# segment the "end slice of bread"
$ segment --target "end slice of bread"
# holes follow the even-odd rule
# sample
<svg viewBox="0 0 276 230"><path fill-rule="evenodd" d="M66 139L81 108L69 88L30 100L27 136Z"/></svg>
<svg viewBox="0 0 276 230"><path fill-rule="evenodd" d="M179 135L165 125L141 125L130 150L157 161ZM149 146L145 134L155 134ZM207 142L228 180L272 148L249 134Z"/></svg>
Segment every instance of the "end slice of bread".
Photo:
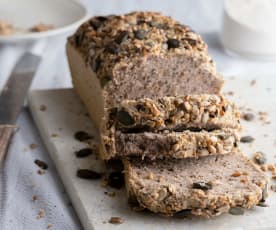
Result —
<svg viewBox="0 0 276 230"><path fill-rule="evenodd" d="M268 180L262 171L261 171L245 156L239 152L229 154L208 156L199 158L176 159L152 161L141 160L133 158L124 160L126 185L129 197L136 199L140 206L153 212L168 215L172 215L181 211L188 212L194 215L208 217L215 216L227 211L232 207L240 207L248 209L265 199Z"/></svg>

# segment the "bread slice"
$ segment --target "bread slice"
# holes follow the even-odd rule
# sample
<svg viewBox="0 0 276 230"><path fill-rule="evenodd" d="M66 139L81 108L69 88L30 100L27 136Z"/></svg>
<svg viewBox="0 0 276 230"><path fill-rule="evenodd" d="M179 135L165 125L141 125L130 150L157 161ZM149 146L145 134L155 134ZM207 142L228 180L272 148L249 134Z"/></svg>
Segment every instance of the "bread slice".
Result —
<svg viewBox="0 0 276 230"><path fill-rule="evenodd" d="M152 99L167 96L173 96L191 94L220 94L223 83L221 76L216 70L215 65L208 53L206 45L198 34L194 33L189 27L182 25L173 19L154 12L134 12L126 15L115 15L104 17L94 17L80 26L76 33L67 40L67 54L74 88L86 107L92 119L100 132L106 119L104 109L116 106L123 100L129 100L147 97Z"/></svg>
<svg viewBox="0 0 276 230"><path fill-rule="evenodd" d="M268 180L262 171L259 170L249 159L239 152L232 152L234 153L223 155L215 155L198 158L177 159L149 161L132 158L128 160L124 160L126 186L130 199L135 199L141 207L148 209L153 212L168 215L172 215L181 211L190 213L194 215L209 217L218 215L229 210L232 207L238 206L248 209L256 205L267 197L266 190Z"/></svg>
<svg viewBox="0 0 276 230"><path fill-rule="evenodd" d="M236 105L222 96L218 95L203 94L201 95L191 95L172 97L163 97L153 100L155 99L146 98L134 100L123 100L120 105L114 108L108 109L109 119L107 126L108 129L114 125L116 126L116 130L120 130L125 132L152 131L166 130L175 131L182 131L188 129L203 129L207 130L229 128L240 129L240 114L237 110Z"/></svg>
<svg viewBox="0 0 276 230"><path fill-rule="evenodd" d="M142 158L146 157L151 159L160 158L175 158L198 157L215 154L226 154L232 152L237 145L239 138L236 130L230 129L223 129L219 130L214 130L210 132L204 130L197 132L188 130L181 132L168 132L168 131L156 133L151 132L133 133L123 133L119 131L116 132L114 140L115 144L107 148L108 152L101 158L107 159L126 156L138 156Z"/></svg>

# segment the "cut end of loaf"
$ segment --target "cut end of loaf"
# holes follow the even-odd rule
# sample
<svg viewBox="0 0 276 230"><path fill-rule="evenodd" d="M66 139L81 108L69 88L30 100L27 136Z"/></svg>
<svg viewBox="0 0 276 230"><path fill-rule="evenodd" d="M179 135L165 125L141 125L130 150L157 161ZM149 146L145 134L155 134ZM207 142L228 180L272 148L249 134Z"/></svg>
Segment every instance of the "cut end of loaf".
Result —
<svg viewBox="0 0 276 230"><path fill-rule="evenodd" d="M231 154L202 157L198 159L193 158L185 159L172 159L165 161L142 161L138 159L130 159L124 161L125 167L125 175L126 187L130 196L138 201L139 205L156 213L171 215L184 210L189 211L191 214L208 217L215 216L227 211L232 207L239 206L248 209L258 204L261 200L265 199L266 187L268 181L265 175L247 158L240 153L236 152Z"/></svg>

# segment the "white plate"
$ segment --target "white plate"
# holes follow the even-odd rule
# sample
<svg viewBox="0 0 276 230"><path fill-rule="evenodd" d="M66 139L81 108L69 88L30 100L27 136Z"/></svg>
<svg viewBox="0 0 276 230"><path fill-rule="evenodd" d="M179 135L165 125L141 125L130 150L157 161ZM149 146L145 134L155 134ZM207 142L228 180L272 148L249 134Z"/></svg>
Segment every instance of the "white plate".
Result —
<svg viewBox="0 0 276 230"><path fill-rule="evenodd" d="M84 6L75 0L0 0L0 21L4 21L10 23L15 27L24 30L21 32L19 31L11 35L6 36L4 35L0 35L0 43L11 43L34 40L44 37L54 36L60 34L72 31L78 27L87 17L87 12ZM48 31L42 32L24 32L33 26L40 23L53 25L55 28Z"/></svg>

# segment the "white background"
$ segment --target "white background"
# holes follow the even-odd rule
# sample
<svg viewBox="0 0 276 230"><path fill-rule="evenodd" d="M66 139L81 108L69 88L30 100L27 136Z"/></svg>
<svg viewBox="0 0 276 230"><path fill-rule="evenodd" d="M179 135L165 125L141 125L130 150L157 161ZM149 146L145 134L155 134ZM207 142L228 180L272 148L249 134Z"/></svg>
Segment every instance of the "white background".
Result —
<svg viewBox="0 0 276 230"><path fill-rule="evenodd" d="M71 206L62 184L51 161L48 156L42 141L30 115L26 106L18 120L18 125L20 129L15 135L12 141L4 166L0 170L0 230L32 230L47 229L47 224L53 224L52 229L65 230L77 230L82 228L75 213ZM195 30L201 34L208 44L210 52L217 64L218 69L226 76L234 75L239 76L251 74L261 78L263 74L276 74L275 62L260 62L227 56L224 52L219 40L219 34L223 5L223 0L101 0L81 0L87 7L91 15L99 14L120 13L136 10L149 10L160 11L167 15L171 15L185 24L189 25ZM65 37L60 37L55 39L51 39L47 50L44 54L44 58L33 83L32 88L50 88L67 87L71 85L64 48L65 41ZM17 58L23 52L25 48L20 46L6 46L0 45L0 86L1 88ZM38 167L32 162L36 159L41 159L47 162L49 167L45 175L37 175ZM46 213L45 217L40 219L35 219L40 209L44 209ZM32 143L37 144L38 148L32 150L29 146ZM33 194L39 198L36 202L32 201Z"/></svg>

